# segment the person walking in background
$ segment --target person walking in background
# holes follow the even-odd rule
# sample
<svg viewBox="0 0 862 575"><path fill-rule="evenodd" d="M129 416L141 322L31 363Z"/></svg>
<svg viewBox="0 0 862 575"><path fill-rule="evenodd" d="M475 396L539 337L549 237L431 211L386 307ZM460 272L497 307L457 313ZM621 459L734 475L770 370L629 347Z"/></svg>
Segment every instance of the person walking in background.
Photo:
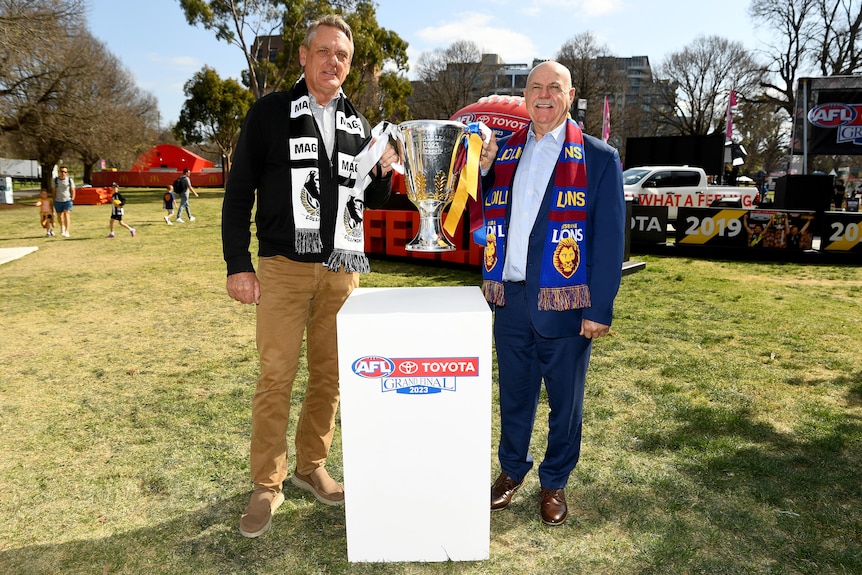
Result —
<svg viewBox="0 0 862 575"><path fill-rule="evenodd" d="M124 211L124 206L126 203L126 199L119 191L119 186L116 182L112 184L113 190L111 201L111 208L112 210L109 222L110 230L106 238L114 238L114 223L116 222L121 226L127 229L130 233L131 237L135 237L136 233L136 229L131 227L123 221Z"/></svg>
<svg viewBox="0 0 862 575"><path fill-rule="evenodd" d="M59 176L53 179L53 197L54 207L57 213L58 222L61 228L61 235L64 237L70 237L70 216L76 195L75 185L70 175L66 166L61 166L59 172Z"/></svg>
<svg viewBox="0 0 862 575"><path fill-rule="evenodd" d="M506 508L534 465L529 447L543 381L550 409L546 452L538 470L541 492L539 508L543 523L554 526L562 524L569 515L564 490L580 456L585 382L593 340L609 333L615 297L620 284L624 247L625 206L620 160L616 150L596 138L585 135L568 114L575 96L568 68L550 60L531 69L523 95L531 123L497 144L492 140L488 154L482 151L484 220L488 237L483 269L483 293L494 309L494 332L499 378L501 428L498 455L501 471L491 488L491 510Z"/></svg>
<svg viewBox="0 0 862 575"><path fill-rule="evenodd" d="M40 225L46 232L45 237L54 237L53 226L53 215L54 213L53 200L49 197L47 189L40 189L40 197L36 204L36 206L40 208Z"/></svg>
<svg viewBox="0 0 862 575"><path fill-rule="evenodd" d="M189 204L189 193L193 193L196 197L200 197L191 184L190 177L190 171L187 167L182 174L173 184L174 192L175 197L180 201L175 221L181 223L185 223L181 217L183 208L185 208L187 216L189 222L193 222L196 218L191 214Z"/></svg>
<svg viewBox="0 0 862 575"><path fill-rule="evenodd" d="M356 207L358 198L368 207L380 207L391 193L391 164L398 159L394 149L388 145L367 179L357 172L357 156L371 137L370 125L347 98L341 88L349 72L354 49L352 30L340 16L328 15L310 24L298 52L303 74L291 89L262 97L250 108L241 130L225 192L222 216L222 240L227 272L226 290L230 297L244 304L256 304L257 336L260 372L252 404L250 467L254 490L240 520L240 534L255 538L270 529L272 514L284 500L282 485L288 473L287 434L291 397L305 335L307 352L308 379L295 437L295 466L290 482L326 505L343 505L344 490L324 469L334 433L339 396L336 337L336 314L359 281L359 273L370 272L361 227L349 230L344 226L349 206ZM249 253L251 213L256 202L255 221L258 241L258 271Z"/></svg>
<svg viewBox="0 0 862 575"><path fill-rule="evenodd" d="M174 202L175 197L173 190L173 185L169 184L166 188L166 192L163 196L163 206L167 213L164 217L164 219L168 225L174 225L170 218L173 216Z"/></svg>

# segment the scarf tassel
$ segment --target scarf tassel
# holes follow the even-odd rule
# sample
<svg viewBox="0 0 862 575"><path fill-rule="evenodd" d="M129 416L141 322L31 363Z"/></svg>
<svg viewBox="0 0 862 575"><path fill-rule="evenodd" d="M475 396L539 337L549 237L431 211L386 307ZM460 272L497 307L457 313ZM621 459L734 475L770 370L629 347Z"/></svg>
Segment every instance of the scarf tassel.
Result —
<svg viewBox="0 0 862 575"><path fill-rule="evenodd" d="M297 254L321 253L323 248L321 238L318 230L312 229L296 229L295 236L295 243Z"/></svg>
<svg viewBox="0 0 862 575"><path fill-rule="evenodd" d="M490 280L484 280L482 287L482 292L488 302L500 306L505 306L505 298L504 287L501 282Z"/></svg>
<svg viewBox="0 0 862 575"><path fill-rule="evenodd" d="M539 288L538 309L542 311L565 311L575 309L580 309L590 307L590 294L588 286L584 285L579 285L575 286L571 286L552 288Z"/></svg>
<svg viewBox="0 0 862 575"><path fill-rule="evenodd" d="M332 253L327 264L329 271L338 271L343 267L345 272L370 273L370 264L368 259L363 252L359 252L349 251L336 249Z"/></svg>

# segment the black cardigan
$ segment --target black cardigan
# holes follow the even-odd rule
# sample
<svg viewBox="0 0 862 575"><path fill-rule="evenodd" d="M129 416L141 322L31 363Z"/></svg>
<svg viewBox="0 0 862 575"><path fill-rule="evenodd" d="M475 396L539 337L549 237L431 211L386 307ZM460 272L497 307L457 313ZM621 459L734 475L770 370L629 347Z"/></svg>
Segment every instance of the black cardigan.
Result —
<svg viewBox="0 0 862 575"><path fill-rule="evenodd" d="M259 244L258 255L263 258L279 255L301 262L327 262L332 251L338 196L335 161L327 160L325 147L318 133L320 162L321 211L320 234L324 249L318 254L296 254L291 185L291 176L289 146L290 105L294 97L292 90L270 94L257 101L248 112L239 137L226 187L222 213L222 234L223 252L228 275L243 272L253 272L254 268L249 250L251 235L250 226L252 209L257 199L255 222ZM391 192L391 176L381 177L374 176L365 191L365 208L378 208L387 201ZM360 115L366 133L370 133L370 124ZM353 155L360 150L348 150Z"/></svg>

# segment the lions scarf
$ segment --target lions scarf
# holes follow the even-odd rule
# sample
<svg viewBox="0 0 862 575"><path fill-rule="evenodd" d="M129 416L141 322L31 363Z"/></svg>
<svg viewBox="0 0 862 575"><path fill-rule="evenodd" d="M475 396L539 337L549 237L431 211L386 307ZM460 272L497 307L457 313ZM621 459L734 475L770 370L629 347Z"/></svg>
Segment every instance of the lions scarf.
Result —
<svg viewBox="0 0 862 575"><path fill-rule="evenodd" d="M590 295L586 280L586 265L581 256L587 253L587 232L586 228L588 195L582 131L573 120L566 120L565 139L554 173L550 194L544 201L550 201L547 231L544 244L539 283L538 310L562 311L590 307ZM502 278L506 252L508 210L511 203L512 183L528 134L527 126L511 136L496 158L494 184L484 198L484 217L487 233L483 271L483 292L488 302L501 306L506 305Z"/></svg>
<svg viewBox="0 0 862 575"><path fill-rule="evenodd" d="M322 252L320 233L321 202L328 191L321 189L320 167L330 165L325 159L326 151L323 142L318 136L305 79L301 77L294 87L290 113L289 138L293 214L296 251L301 254ZM359 176L356 158L367 138L361 117L343 94L336 102L336 128L334 161L337 165L338 205L334 248L327 264L331 270L338 271L343 266L346 271L366 273L371 269L364 251L362 208L364 204L364 186L355 184Z"/></svg>

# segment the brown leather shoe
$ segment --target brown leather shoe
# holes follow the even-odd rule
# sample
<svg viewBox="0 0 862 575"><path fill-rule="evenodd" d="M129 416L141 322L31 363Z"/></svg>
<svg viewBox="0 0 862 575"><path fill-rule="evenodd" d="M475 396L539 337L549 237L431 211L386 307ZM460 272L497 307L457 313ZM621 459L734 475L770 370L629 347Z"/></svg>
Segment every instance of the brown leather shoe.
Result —
<svg viewBox="0 0 862 575"><path fill-rule="evenodd" d="M522 486L523 479L518 483L504 472L501 472L491 488L491 511L503 509L509 505L515 492Z"/></svg>
<svg viewBox="0 0 862 575"><path fill-rule="evenodd" d="M548 489L542 488L541 493L541 503L540 507L542 520L546 525L553 526L560 525L565 522L568 513L564 490L562 489Z"/></svg>

